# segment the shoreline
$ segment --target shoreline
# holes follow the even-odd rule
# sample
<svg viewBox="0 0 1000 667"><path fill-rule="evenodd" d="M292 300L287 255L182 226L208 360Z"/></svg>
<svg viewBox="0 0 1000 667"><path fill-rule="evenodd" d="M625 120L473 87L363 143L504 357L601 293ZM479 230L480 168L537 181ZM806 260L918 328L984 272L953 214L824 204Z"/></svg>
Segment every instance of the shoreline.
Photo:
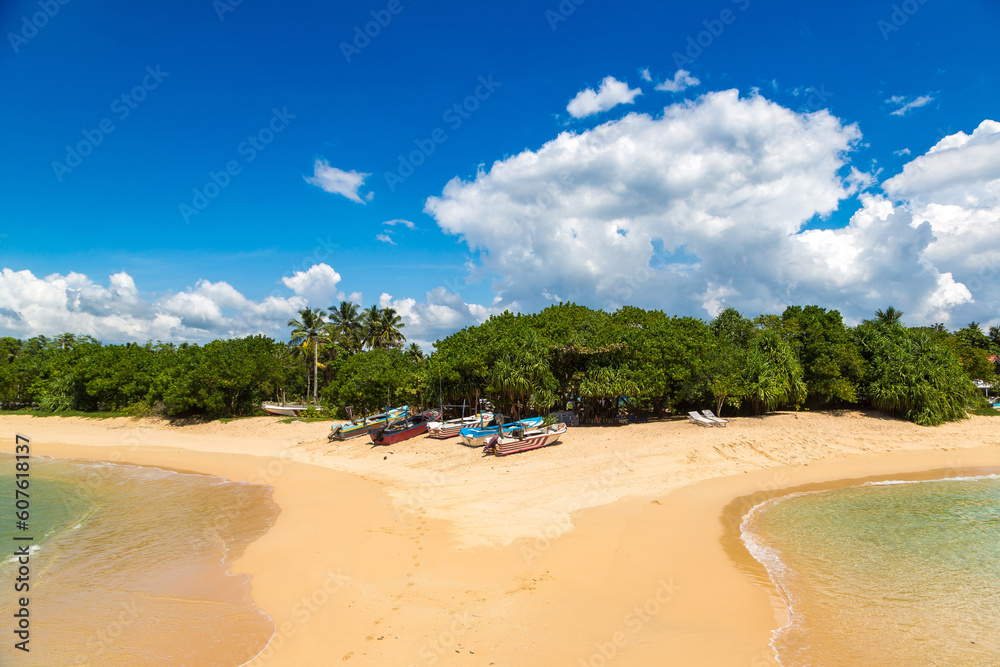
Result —
<svg viewBox="0 0 1000 667"><path fill-rule="evenodd" d="M781 414L737 419L724 429L694 429L681 419L620 427L571 427L560 445L504 458L487 457L453 442L419 438L376 450L357 440L327 444L328 424L255 419L177 427L152 420L2 417L1 448L10 450L15 432L30 436L41 454L161 467L271 485L281 512L271 529L233 563L232 574L250 574L253 600L276 624L273 642L251 664L327 664L331 659L368 664L610 664L775 665L768 642L784 611L766 582L753 580L740 553L764 570L741 545L732 545L733 517L743 499L760 501L808 484L831 484L866 477L882 479L929 470L1000 467L1000 435L988 416L931 428L860 414Z"/></svg>

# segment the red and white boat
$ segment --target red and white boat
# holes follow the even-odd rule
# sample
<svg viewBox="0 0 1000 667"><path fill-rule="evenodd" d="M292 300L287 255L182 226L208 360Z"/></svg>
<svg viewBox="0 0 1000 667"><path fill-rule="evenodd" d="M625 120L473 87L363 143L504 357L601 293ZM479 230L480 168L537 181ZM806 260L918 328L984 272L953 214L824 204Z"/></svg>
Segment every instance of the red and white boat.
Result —
<svg viewBox="0 0 1000 667"><path fill-rule="evenodd" d="M499 456L540 448L558 441L561 435L567 431L566 423L557 423L544 428L526 430L522 428L517 429L492 437L484 448L483 453L492 453Z"/></svg>
<svg viewBox="0 0 1000 667"><path fill-rule="evenodd" d="M383 427L372 430L369 435L374 445L391 445L409 439L427 431L428 424L440 417L440 412L436 410L431 410L415 415L404 414L397 420Z"/></svg>
<svg viewBox="0 0 1000 667"><path fill-rule="evenodd" d="M465 428L472 427L481 426L489 422L493 417L492 413L481 413L472 416L444 421L435 421L428 424L428 437L438 439L445 439L458 436L461 430Z"/></svg>

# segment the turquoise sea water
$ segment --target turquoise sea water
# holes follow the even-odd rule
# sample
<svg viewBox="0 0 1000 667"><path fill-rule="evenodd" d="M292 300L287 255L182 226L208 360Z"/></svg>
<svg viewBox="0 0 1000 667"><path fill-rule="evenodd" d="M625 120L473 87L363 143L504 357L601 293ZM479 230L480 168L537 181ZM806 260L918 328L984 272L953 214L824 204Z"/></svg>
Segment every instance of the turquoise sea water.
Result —
<svg viewBox="0 0 1000 667"><path fill-rule="evenodd" d="M12 641L0 642L0 664L37 665L241 665L262 650L274 632L272 620L252 604L248 577L228 575L230 563L271 526L278 512L268 487L230 482L214 477L91 461L31 458L29 531L15 528L14 460L12 455L0 454L0 599L0 635L12 637L18 593L13 592L18 565L13 559L17 535L34 537L30 563L30 654L15 650Z"/></svg>
<svg viewBox="0 0 1000 667"><path fill-rule="evenodd" d="M789 624L775 632L772 644L785 667L817 665L1000 665L1000 476L989 476L913 482L879 482L834 490L794 494L760 504L743 519L742 534L748 549L766 568L789 610Z"/></svg>

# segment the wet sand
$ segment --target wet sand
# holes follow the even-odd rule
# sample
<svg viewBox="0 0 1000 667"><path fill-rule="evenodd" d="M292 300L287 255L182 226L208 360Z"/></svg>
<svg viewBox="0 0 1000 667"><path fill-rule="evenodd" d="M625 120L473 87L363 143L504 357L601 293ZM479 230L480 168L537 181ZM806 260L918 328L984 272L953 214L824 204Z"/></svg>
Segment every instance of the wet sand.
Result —
<svg viewBox="0 0 1000 667"><path fill-rule="evenodd" d="M211 474L270 485L282 513L268 533L249 546L232 570L252 574L253 600L276 621L277 634L253 665L380 664L775 665L768 643L771 631L783 623L783 609L758 565L733 537L742 512L783 490L809 484L841 485L843 480L1000 465L1000 420L984 416L932 429L878 416L846 411L838 414L788 413L732 420L727 428L703 429L680 419L631 426L570 428L561 445L501 458L487 457L452 440L417 439L378 449L362 439L327 444L327 423L283 423L273 417L181 426L155 420L0 417L0 448L11 451L14 432L30 436L35 453L130 463Z"/></svg>

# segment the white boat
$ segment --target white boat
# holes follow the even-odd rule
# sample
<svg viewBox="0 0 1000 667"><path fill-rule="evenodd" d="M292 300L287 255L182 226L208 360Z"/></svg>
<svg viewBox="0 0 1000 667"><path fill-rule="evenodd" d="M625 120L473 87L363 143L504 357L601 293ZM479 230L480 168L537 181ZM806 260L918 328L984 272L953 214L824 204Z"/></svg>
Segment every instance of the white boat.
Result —
<svg viewBox="0 0 1000 667"><path fill-rule="evenodd" d="M308 409L311 406L301 405L288 405L264 403L261 407L270 414L278 416L297 416Z"/></svg>
<svg viewBox="0 0 1000 667"><path fill-rule="evenodd" d="M481 426L491 421L493 417L492 413L481 413L476 415L444 421L436 421L428 424L428 437L439 439L444 439L457 436L463 428Z"/></svg>
<svg viewBox="0 0 1000 667"><path fill-rule="evenodd" d="M540 448L558 441L561 435L565 433L567 428L565 423L552 424L545 428L526 430L522 428L515 429L507 434L493 436L484 447L484 453L492 453L499 456Z"/></svg>
<svg viewBox="0 0 1000 667"><path fill-rule="evenodd" d="M519 428L526 428L530 429L539 427L543 421L542 417L525 418L519 421L511 422L502 425L496 424L488 425L480 428L474 427L463 428L460 433L463 444L472 447L483 447L489 439L501 432L508 433L513 430Z"/></svg>

